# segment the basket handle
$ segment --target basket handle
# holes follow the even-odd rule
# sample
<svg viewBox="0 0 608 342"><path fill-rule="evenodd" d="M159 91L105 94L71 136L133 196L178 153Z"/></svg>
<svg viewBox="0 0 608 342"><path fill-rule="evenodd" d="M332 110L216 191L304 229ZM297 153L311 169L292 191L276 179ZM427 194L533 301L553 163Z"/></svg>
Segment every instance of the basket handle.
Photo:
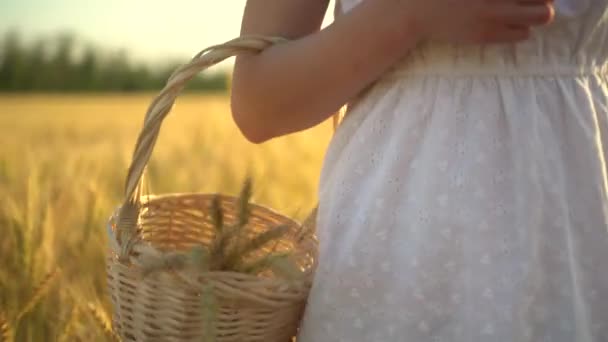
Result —
<svg viewBox="0 0 608 342"><path fill-rule="evenodd" d="M125 182L124 202L119 209L116 225L116 241L119 245L120 251L118 256L120 260L127 260L132 248L140 237L137 230L137 224L141 208L141 198L143 186L143 175L157 140L162 122L171 110L176 99L187 83L201 71L235 55L249 53L259 53L268 47L287 40L278 37L256 36L242 36L222 44L212 46L196 54L190 62L178 68L169 78L165 86L148 107L142 129L137 140Z"/></svg>
<svg viewBox="0 0 608 342"><path fill-rule="evenodd" d="M120 258L126 257L138 237L137 230L137 222L140 213L144 171L150 158L160 131L161 124L165 117L169 114L176 99L187 83L200 72L232 56L249 53L259 53L269 47L279 43L286 42L285 38L251 35L239 37L222 44L209 47L195 55L190 62L178 68L169 78L165 86L148 107L142 129L137 140L125 183L124 202L119 211L116 225L118 242L121 246ZM341 112L340 111L333 116L334 132L339 124ZM316 207L311 214L316 213Z"/></svg>
<svg viewBox="0 0 608 342"><path fill-rule="evenodd" d="M178 68L169 78L165 86L149 106L144 121L143 126L136 143L131 162L127 175L125 185L125 203L137 203L140 199L143 173L153 151L163 119L169 114L176 99L187 83L200 72L228 58L239 54L252 53L258 53L275 44L286 41L285 39L277 37L255 36L242 36L219 45L212 46L200 52L188 63Z"/></svg>

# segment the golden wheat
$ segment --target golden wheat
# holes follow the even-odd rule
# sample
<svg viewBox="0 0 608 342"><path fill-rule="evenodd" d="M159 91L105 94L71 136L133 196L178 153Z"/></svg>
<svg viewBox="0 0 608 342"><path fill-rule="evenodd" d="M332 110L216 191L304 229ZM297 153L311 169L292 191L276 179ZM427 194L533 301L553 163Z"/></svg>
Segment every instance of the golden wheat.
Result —
<svg viewBox="0 0 608 342"><path fill-rule="evenodd" d="M107 242L104 227L107 219L121 201L124 178L135 140L146 110L154 94L132 95L89 95L83 96L45 95L0 95L0 229L4 235L0 242L0 305L6 314L1 333L27 341L47 340L47 336L57 336L66 341L82 340L111 341L100 322L92 323L86 308L78 309L79 302L97 303L98 313L109 306L105 291L104 255ZM210 192L238 193L245 178L250 175L256 181L251 196L252 201L269 206L302 220L316 202L316 191L321 162L332 131L331 123L300 133L259 145L249 144L231 121L228 99L224 96L183 95L179 98L173 111L164 124L148 169L147 180L151 193L192 192ZM45 279L45 273L57 266L61 267L62 286L52 286L52 278L32 290L31 279ZM21 310L21 322L14 319Z"/></svg>
<svg viewBox="0 0 608 342"><path fill-rule="evenodd" d="M114 341L120 341L119 336L113 331L111 321L103 310L97 305L92 303L88 303L87 307L92 316L94 320L103 331L107 338Z"/></svg>
<svg viewBox="0 0 608 342"><path fill-rule="evenodd" d="M59 272L57 268L54 268L53 270L46 274L42 281L38 285L34 290L31 295L29 299L17 315L15 321L18 322L36 306L43 298L49 290L53 282L57 277Z"/></svg>
<svg viewBox="0 0 608 342"><path fill-rule="evenodd" d="M278 243L289 231L290 227L286 225L271 227L267 230L254 236L249 230L248 224L250 213L250 205L249 200L251 195L252 181L248 178L245 182L237 201L238 206L236 222L227 228L224 224L224 213L220 203L220 199L217 195L212 198L210 211L215 232L215 236L208 246L198 245L185 252L171 252L159 257L149 258L143 266L144 275L161 270L182 269L189 265L195 265L199 270L210 271L233 271L252 274L256 275L268 269L274 270L277 275L294 279L299 276L298 267L289 256L289 252L276 253L274 248L268 252L262 253L265 246L272 242ZM265 254L261 257L247 265L247 257L252 254Z"/></svg>
<svg viewBox="0 0 608 342"><path fill-rule="evenodd" d="M10 342L14 341L14 336L13 329L5 313L1 312L0 313L0 337L2 342Z"/></svg>
<svg viewBox="0 0 608 342"><path fill-rule="evenodd" d="M71 341L75 333L77 323L81 313L80 306L76 305L73 305L72 309L69 314L67 322L64 325L62 331L58 334L59 338L57 339L61 342L66 341Z"/></svg>

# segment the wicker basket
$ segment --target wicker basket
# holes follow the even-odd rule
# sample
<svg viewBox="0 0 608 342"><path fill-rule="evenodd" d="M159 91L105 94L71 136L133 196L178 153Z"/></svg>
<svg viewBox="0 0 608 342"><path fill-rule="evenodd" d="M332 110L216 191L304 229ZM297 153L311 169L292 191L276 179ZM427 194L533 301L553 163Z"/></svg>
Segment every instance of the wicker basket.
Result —
<svg viewBox="0 0 608 342"><path fill-rule="evenodd" d="M251 204L248 231L261 232L280 224L289 226L288 233L279 239L278 250L288 251L304 276L291 281L269 274L264 276L224 271L204 272L195 268L173 267L169 261L172 255L200 244L208 245L215 235L209 208L213 198L219 199L226 224L234 224L237 214L236 197L214 194L177 194L158 196L142 196L142 177L164 119L184 85L200 71L236 54L258 52L282 40L277 38L257 37L241 37L226 43L206 49L194 57L192 61L177 70L169 79L166 86L149 107L142 130L137 142L125 187L125 201L118 209L108 225L109 245L107 260L107 277L113 310L113 328L124 341L200 341L206 339L211 341L268 342L289 342L296 334L311 284L316 264L317 243L314 233L315 210L303 225L270 209ZM144 274L146 265L161 261L166 267L149 275ZM209 307L213 307L212 314L207 314Z"/></svg>

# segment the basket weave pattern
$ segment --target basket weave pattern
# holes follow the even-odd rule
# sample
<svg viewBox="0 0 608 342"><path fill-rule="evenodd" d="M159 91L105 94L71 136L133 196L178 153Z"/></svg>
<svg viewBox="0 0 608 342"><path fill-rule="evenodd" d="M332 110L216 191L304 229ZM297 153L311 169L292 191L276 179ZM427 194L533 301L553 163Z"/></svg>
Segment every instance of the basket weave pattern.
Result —
<svg viewBox="0 0 608 342"><path fill-rule="evenodd" d="M109 292L113 306L113 326L118 335L125 341L202 341L205 337L208 341L285 342L295 336L316 268L317 244L313 224L301 224L268 208L251 203L247 231L255 235L277 225L289 226L288 232L270 246L265 246L247 258L253 258L272 251L287 251L302 272L303 278L287 280L276 275L271 271L256 275L225 271L205 271L192 267L175 267L169 262L170 256L198 245L210 246L216 234L209 208L213 199L218 198L222 209L224 222L229 226L237 222L237 197L217 194L176 194L157 196L142 196L142 177L164 119L185 83L202 70L236 54L245 53L257 53L281 40L276 38L256 37L241 37L227 43L204 50L171 76L166 86L149 107L135 150L125 186L125 201L110 221L108 232L110 242L107 255L107 275ZM159 262L164 265L162 271L145 274L146 265Z"/></svg>

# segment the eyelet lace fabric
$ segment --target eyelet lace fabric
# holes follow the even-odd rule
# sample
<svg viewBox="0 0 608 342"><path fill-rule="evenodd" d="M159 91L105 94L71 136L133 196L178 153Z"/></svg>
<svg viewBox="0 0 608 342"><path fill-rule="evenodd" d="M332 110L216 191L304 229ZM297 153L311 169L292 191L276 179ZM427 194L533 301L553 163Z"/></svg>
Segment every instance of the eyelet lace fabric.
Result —
<svg viewBox="0 0 608 342"><path fill-rule="evenodd" d="M608 342L608 85L607 81L608 33L608 0L556 0L557 16L555 24L534 30L532 39L523 43L486 46L462 46L427 44L413 51L353 103L328 149L320 179L318 225L320 244L319 266L297 342L370 341L465 342L477 341L558 342ZM352 9L360 0L342 0L342 12Z"/></svg>

